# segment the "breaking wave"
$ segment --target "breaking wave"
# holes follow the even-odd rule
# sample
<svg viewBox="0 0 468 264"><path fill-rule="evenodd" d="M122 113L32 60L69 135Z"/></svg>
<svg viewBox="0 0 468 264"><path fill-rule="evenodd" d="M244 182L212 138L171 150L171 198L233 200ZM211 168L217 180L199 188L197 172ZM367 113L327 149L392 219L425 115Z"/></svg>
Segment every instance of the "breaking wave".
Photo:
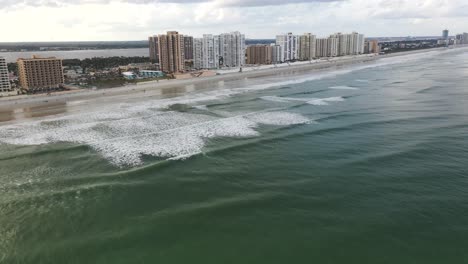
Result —
<svg viewBox="0 0 468 264"><path fill-rule="evenodd" d="M88 145L97 151L105 158L117 166L137 166L143 163L142 157L146 155L156 157L172 159L186 158L203 152L203 148L207 139L221 137L242 138L259 136L261 134L255 129L261 124L283 126L309 123L309 119L299 114L279 111L267 111L233 115L226 117L216 117L211 115L172 111L163 111L151 108L152 103L147 105L131 106L122 105L113 112L104 111L43 120L9 125L0 127L0 142L15 145L36 145L63 142L82 144Z"/></svg>
<svg viewBox="0 0 468 264"><path fill-rule="evenodd" d="M295 102L301 102L312 105L321 106L325 105L329 105L330 102L341 102L345 100L343 97L338 97L318 98L296 98L288 97L268 96L264 96L260 98L267 101L286 103Z"/></svg>

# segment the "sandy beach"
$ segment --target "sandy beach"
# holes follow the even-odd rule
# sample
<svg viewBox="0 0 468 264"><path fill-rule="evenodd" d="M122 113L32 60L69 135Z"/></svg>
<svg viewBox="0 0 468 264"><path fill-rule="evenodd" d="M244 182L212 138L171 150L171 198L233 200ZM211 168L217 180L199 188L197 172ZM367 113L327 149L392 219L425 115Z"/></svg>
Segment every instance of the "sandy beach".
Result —
<svg viewBox="0 0 468 264"><path fill-rule="evenodd" d="M365 55L341 57L331 58L327 60L322 59L309 62L302 62L278 65L276 66L272 65L256 67L248 67L244 68L243 72L221 71L215 76L176 80L171 80L144 82L132 85L105 89L92 90L88 89L57 92L49 95L45 94L35 95L24 95L0 98L0 111L11 111L16 108L45 106L54 104L85 100L93 100L103 98L108 99L115 96L121 96L142 93L160 91L164 89L182 87L189 85L193 85L207 83L213 83L223 81L237 80L245 78L256 78L276 75L281 73L317 70L317 71L335 67L340 67L357 64L361 64L375 62L376 60L393 57L401 57L415 54L446 50L446 48L433 49L404 52L386 55Z"/></svg>

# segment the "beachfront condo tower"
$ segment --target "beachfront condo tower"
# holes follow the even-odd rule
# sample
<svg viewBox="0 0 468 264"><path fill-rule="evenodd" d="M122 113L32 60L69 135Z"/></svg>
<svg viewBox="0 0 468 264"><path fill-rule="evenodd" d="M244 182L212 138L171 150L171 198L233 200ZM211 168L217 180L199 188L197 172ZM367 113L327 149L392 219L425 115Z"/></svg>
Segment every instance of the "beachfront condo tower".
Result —
<svg viewBox="0 0 468 264"><path fill-rule="evenodd" d="M150 61L153 63L159 63L159 59L158 42L158 37L156 36L151 36L147 39L149 40L149 49Z"/></svg>
<svg viewBox="0 0 468 264"><path fill-rule="evenodd" d="M194 39L194 69L218 69L220 65L219 41L219 37L211 34L204 34L202 38L198 38Z"/></svg>
<svg viewBox="0 0 468 264"><path fill-rule="evenodd" d="M363 54L364 54L365 40L364 36L365 35L354 32L350 34L347 34L337 33L330 36L330 38L337 38L338 44L338 56L354 55Z"/></svg>
<svg viewBox="0 0 468 264"><path fill-rule="evenodd" d="M245 62L245 35L240 33L236 31L237 32L226 33L219 35L219 46L220 62L220 66L229 67L242 67Z"/></svg>
<svg viewBox="0 0 468 264"><path fill-rule="evenodd" d="M280 45L272 44L271 44L272 52L272 64L278 64L283 62L284 61L283 56L284 58L284 54Z"/></svg>
<svg viewBox="0 0 468 264"><path fill-rule="evenodd" d="M1 57L0 58L0 96L2 96L11 92L11 86L10 84L8 71L7 64L5 58Z"/></svg>
<svg viewBox="0 0 468 264"><path fill-rule="evenodd" d="M184 42L184 36L176 31L169 31L165 34L158 35L158 48L160 69L164 72L169 73L174 73L183 72L185 68Z"/></svg>
<svg viewBox="0 0 468 264"><path fill-rule="evenodd" d="M195 69L217 69L223 67L242 67L245 63L245 36L238 32L232 32L219 35L205 34L204 33L203 38L195 38L193 42L193 60Z"/></svg>
<svg viewBox="0 0 468 264"><path fill-rule="evenodd" d="M283 53L282 58L282 62L289 61L293 61L299 59L299 36L290 33L286 34L278 35L276 37L276 44L282 47Z"/></svg>
<svg viewBox="0 0 468 264"><path fill-rule="evenodd" d="M365 53L371 53L369 54L376 53L380 53L380 51L379 42L376 40L368 40L370 41L365 41Z"/></svg>
<svg viewBox="0 0 468 264"><path fill-rule="evenodd" d="M45 89L55 89L60 87L64 82L64 76L62 66L62 60L54 57L44 58L34 56L29 59L24 59L22 58L17 60L18 72L20 86L24 89L31 91Z"/></svg>
<svg viewBox="0 0 468 264"><path fill-rule="evenodd" d="M266 45L258 44L256 45L252 45L247 47L246 54L246 64L254 65L257 64L271 64L272 62L272 53L273 47L270 45Z"/></svg>
<svg viewBox="0 0 468 264"><path fill-rule="evenodd" d="M300 36L299 39L299 59L303 61L310 60L314 59L316 56L316 36L311 34L312 33L304 33L306 34Z"/></svg>
<svg viewBox="0 0 468 264"><path fill-rule="evenodd" d="M194 38L191 36L184 36L184 52L185 60L187 61L191 61L194 59L193 54L193 42Z"/></svg>

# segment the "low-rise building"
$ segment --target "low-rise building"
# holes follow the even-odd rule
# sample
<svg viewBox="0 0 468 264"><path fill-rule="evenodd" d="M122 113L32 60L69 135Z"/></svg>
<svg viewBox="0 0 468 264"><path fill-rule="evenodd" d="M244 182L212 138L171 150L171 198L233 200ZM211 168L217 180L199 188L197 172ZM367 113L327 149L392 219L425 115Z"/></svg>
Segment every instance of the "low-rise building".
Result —
<svg viewBox="0 0 468 264"><path fill-rule="evenodd" d="M131 80L141 79L160 78L165 77L165 75L162 71L146 70L142 70L137 72L130 71L122 72L122 77L123 75L124 79Z"/></svg>

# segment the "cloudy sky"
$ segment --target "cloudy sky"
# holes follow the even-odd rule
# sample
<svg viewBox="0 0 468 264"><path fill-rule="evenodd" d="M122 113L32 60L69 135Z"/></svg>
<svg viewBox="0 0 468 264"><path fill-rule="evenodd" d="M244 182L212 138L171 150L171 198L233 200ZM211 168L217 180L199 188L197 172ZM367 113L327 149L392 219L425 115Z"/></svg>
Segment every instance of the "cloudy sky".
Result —
<svg viewBox="0 0 468 264"><path fill-rule="evenodd" d="M0 41L38 41L111 40L144 40L147 36L170 30L175 30L198 37L205 33L218 33L238 30L246 34L247 38L273 38L277 33L288 32L300 33L311 32L319 36L324 36L334 32L345 32L358 31L370 36L380 36L439 35L444 28L449 28L451 34L468 31L468 0L7 0L6 0L0 0L0 21L3 33Z"/></svg>

